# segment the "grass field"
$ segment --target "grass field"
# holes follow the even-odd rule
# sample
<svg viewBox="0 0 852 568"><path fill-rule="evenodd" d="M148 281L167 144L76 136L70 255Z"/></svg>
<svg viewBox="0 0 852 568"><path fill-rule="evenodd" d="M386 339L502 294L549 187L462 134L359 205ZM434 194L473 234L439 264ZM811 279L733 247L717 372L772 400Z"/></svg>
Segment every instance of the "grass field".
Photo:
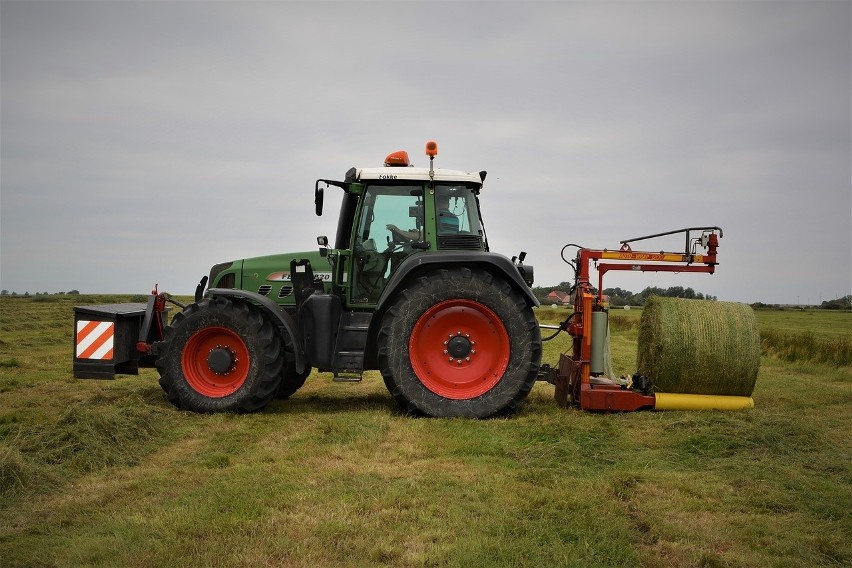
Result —
<svg viewBox="0 0 852 568"><path fill-rule="evenodd" d="M73 305L115 298L53 297L0 300L0 566L797 566L849 566L852 562L852 440L849 417L852 400L852 364L814 361L814 354L841 348L852 334L852 314L820 311L757 313L762 334L813 336L815 351L786 356L767 344L754 396L756 409L743 412L651 412L605 415L556 408L551 384L538 383L520 412L511 418L480 421L409 418L400 414L377 373L368 373L362 383L335 384L329 374L313 375L297 394L253 415L200 415L177 411L165 401L152 369L111 381L75 380L71 373ZM637 309L612 318L612 351L617 372L630 372L635 361ZM544 361L554 363L568 344L566 335L546 344ZM557 322L566 312L544 308L539 319Z"/></svg>

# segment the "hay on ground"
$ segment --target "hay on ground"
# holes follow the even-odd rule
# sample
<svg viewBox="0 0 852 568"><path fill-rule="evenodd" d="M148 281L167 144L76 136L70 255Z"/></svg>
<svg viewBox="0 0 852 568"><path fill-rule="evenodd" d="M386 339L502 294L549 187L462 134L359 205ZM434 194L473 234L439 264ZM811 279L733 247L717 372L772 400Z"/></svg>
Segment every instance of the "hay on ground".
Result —
<svg viewBox="0 0 852 568"><path fill-rule="evenodd" d="M760 359L760 339L755 316L751 307L745 304L673 298L653 297L645 304L639 327L637 364L638 372L648 377L655 390L661 392L718 395L751 396L756 381Z"/></svg>

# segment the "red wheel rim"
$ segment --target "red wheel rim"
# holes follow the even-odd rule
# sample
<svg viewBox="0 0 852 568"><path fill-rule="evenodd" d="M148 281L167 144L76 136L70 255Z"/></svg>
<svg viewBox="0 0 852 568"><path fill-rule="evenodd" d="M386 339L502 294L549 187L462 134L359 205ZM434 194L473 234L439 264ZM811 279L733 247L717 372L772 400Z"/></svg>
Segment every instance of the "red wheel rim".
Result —
<svg viewBox="0 0 852 568"><path fill-rule="evenodd" d="M413 370L424 386L434 393L449 399L462 400L474 398L487 392L499 382L508 366L510 354L510 342L508 334L500 319L490 308L476 301L464 299L454 299L441 302L428 309L415 323L409 342L409 353Z"/></svg>
<svg viewBox="0 0 852 568"><path fill-rule="evenodd" d="M241 387L247 378L250 364L248 349L239 335L229 329L221 327L210 327L200 330L191 336L184 347L181 360L184 376L191 387L199 393L207 397L220 398L231 394ZM211 368L211 358L214 352L227 361L224 368L221 362Z"/></svg>

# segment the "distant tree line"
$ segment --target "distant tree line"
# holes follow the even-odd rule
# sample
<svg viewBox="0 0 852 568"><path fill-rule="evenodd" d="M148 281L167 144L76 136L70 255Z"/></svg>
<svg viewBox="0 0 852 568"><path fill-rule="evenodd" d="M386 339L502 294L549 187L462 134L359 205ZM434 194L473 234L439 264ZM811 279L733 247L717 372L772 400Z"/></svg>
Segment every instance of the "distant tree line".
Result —
<svg viewBox="0 0 852 568"><path fill-rule="evenodd" d="M845 310L852 311L852 295L847 295L836 299L824 301L823 300L819 306L807 306L810 307L816 307L820 309L837 310ZM769 304L761 302L758 302L751 304L754 309L784 309L795 308L804 309L804 306L800 306L775 304Z"/></svg>
<svg viewBox="0 0 852 568"><path fill-rule="evenodd" d="M847 295L840 298L832 300L824 301L821 303L820 308L826 309L839 310L848 310L852 309L852 295Z"/></svg>
<svg viewBox="0 0 852 568"><path fill-rule="evenodd" d="M617 287L604 289L603 294L609 296L611 305L615 306L634 305L643 306L649 297L653 296L674 297L679 298L705 300L717 300L716 296L697 292L691 287L674 286L663 289L658 287L647 287L637 294L631 292Z"/></svg>
<svg viewBox="0 0 852 568"><path fill-rule="evenodd" d="M690 299L709 300L716 300L717 296L707 295L696 291L690 287L673 286L668 288L647 287L637 294L617 287L604 289L603 294L609 297L611 306L643 306L649 297L654 296L674 297ZM546 297L555 290L566 292L570 291L572 284L568 282L563 282L558 285L549 287L536 287L532 289L535 296L544 304L551 303ZM598 291L593 287L594 293Z"/></svg>
<svg viewBox="0 0 852 568"><path fill-rule="evenodd" d="M667 288L647 287L637 294L617 287L604 289L603 294L609 296L611 306L621 307L626 305L635 306L644 306L647 300L651 296L676 297L680 298L706 300L717 300L716 296L697 292L690 287L675 286ZM553 300L546 298L551 292L556 291L570 292L572 284L568 282L563 282L555 286L543 287L533 287L532 290L537 299L543 304L550 304ZM823 301L817 308L832 310L852 310L852 295L847 295L836 299ZM18 297L76 295L82 294L75 288L67 292L50 293L46 292L38 292L31 294L27 291L22 294L4 289L0 293L4 297ZM761 302L751 304L754 309L775 309L789 307L778 304L769 304ZM130 301L145 301L146 296L132 297ZM597 294L597 289L593 287L593 292Z"/></svg>
<svg viewBox="0 0 852 568"><path fill-rule="evenodd" d="M0 292L0 296L19 296L23 297L38 296L61 295L78 295L81 293L75 289L67 292L59 292L51 294L47 292L37 292L32 295L27 291L22 294L18 294L17 292L4 289Z"/></svg>
<svg viewBox="0 0 852 568"><path fill-rule="evenodd" d="M617 287L604 289L603 294L609 296L611 306L621 307L626 305L635 306L643 306L650 296L676 297L689 299L718 300L716 296L700 293L689 287L674 286L669 288L647 287L637 294ZM554 302L547 297L551 292L556 291L570 292L572 283L568 282L563 282L555 286L533 287L532 291L542 304L546 305ZM852 295L847 295L836 299L824 301L818 306L809 306L821 309L836 310L852 310ZM769 304L761 302L751 304L754 309L783 309L791 307L778 304ZM597 294L597 289L593 287L592 290Z"/></svg>

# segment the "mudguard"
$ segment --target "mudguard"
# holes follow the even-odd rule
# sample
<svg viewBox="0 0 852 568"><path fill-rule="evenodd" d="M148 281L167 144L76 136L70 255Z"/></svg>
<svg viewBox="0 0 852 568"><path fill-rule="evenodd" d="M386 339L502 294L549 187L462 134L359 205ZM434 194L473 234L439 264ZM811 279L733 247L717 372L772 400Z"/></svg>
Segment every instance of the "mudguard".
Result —
<svg viewBox="0 0 852 568"><path fill-rule="evenodd" d="M511 260L501 254L488 252L449 251L414 255L408 258L395 272L386 286L378 301L376 311L381 313L396 296L398 288L411 278L430 269L461 265L466 267L483 269L488 272L502 277L525 298L531 307L539 306L539 302L532 292Z"/></svg>

